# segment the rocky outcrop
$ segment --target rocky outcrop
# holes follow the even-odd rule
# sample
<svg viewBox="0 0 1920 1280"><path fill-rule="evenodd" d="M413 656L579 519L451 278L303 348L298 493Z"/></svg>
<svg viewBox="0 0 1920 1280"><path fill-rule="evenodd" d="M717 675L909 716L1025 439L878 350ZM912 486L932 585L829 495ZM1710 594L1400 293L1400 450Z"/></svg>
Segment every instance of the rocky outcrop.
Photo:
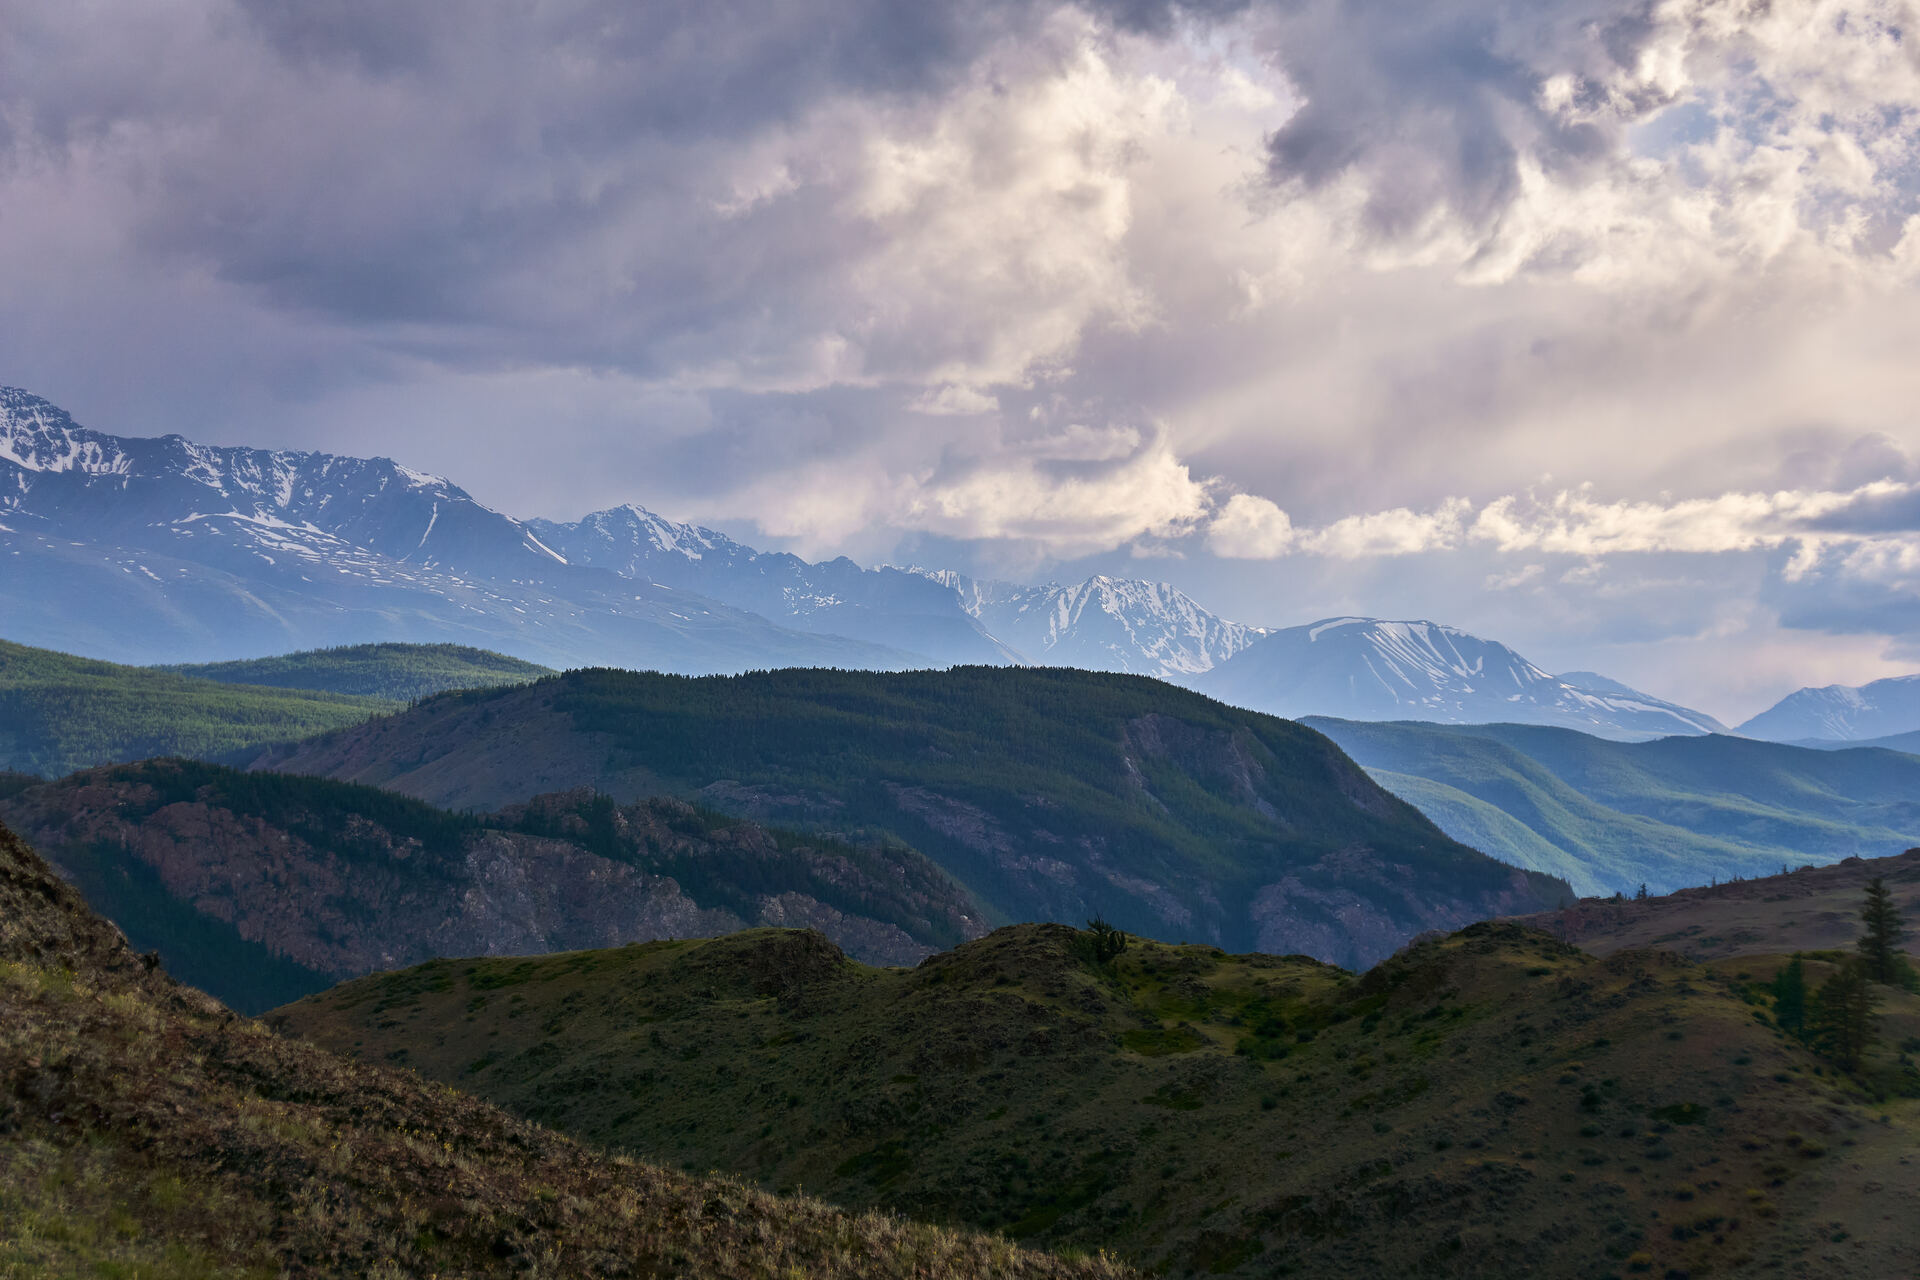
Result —
<svg viewBox="0 0 1920 1280"><path fill-rule="evenodd" d="M296 798L265 803L226 782L245 776L207 766L165 761L98 770L26 789L0 801L0 817L45 851L71 880L111 874L148 896L128 908L161 932L151 942L166 951L168 903L327 980L402 967L435 957L524 955L613 946L662 938L715 936L758 924L815 929L856 959L875 964L915 964L944 943L980 935L985 927L966 895L908 849L860 848L824 839L784 836L750 822L713 817L673 799L619 807L587 790L542 797L489 819L460 819L360 788L314 779L283 779Z"/></svg>

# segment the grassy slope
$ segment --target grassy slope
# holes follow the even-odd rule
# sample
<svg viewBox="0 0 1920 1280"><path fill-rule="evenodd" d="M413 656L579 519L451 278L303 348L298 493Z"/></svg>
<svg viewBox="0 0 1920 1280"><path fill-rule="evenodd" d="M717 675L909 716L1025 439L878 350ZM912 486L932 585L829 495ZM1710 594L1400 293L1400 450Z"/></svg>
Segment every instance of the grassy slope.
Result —
<svg viewBox="0 0 1920 1280"><path fill-rule="evenodd" d="M17 1280L377 1277L589 1276L614 1277L833 1277L1118 1276L1121 1270L1100 1260L1065 1262L986 1238L838 1211L814 1201L774 1198L728 1181L687 1176L600 1155L454 1091L284 1039L151 971L8 831L0 827L0 1081L0 1273Z"/></svg>
<svg viewBox="0 0 1920 1280"><path fill-rule="evenodd" d="M1691 888L1643 900L1585 901L1563 910L1519 918L1600 955L1632 947L1662 946L1700 961L1795 951L1850 951L1859 934L1864 889L1871 878L1883 878L1905 920L1920 923L1920 849L1890 858L1850 859L1829 866L1806 866L1787 874Z"/></svg>
<svg viewBox="0 0 1920 1280"><path fill-rule="evenodd" d="M1920 758L1884 751L1824 752L1720 736L1619 744L1560 729L1510 725L1466 726L1338 721L1311 719L1402 798L1408 799L1455 837L1522 865L1565 875L1584 894L1631 892L1643 881L1658 892L1719 879L1770 874L1782 866L1851 856L1882 857L1920 842ZM1504 823L1485 812L1489 805L1513 821Z"/></svg>
<svg viewBox="0 0 1920 1280"><path fill-rule="evenodd" d="M1881 1052L1865 1084L1845 1078L1767 1024L1763 962L1717 971L1646 951L1599 960L1515 925L1483 925L1420 947L1360 978L1312 962L1135 941L1111 968L1094 964L1074 931L1056 925L1011 927L904 972L862 969L808 935L770 931L518 961L450 961L358 981L279 1012L272 1020L340 1051L402 1063L570 1132L689 1168L719 1168L777 1188L803 1185L841 1202L981 1225L1052 1245L1101 1246L1165 1273L1318 1276L1711 1274L1790 1263L1801 1276L1906 1274L1920 1259L1911 1231L1879 1220L1920 1190L1920 1168L1899 1162L1920 1132L1920 1103L1872 1096L1889 1084L1920 1092L1920 1076ZM1920 1034L1920 1000L1892 996L1886 1025L1895 1042Z"/></svg>
<svg viewBox="0 0 1920 1280"><path fill-rule="evenodd" d="M398 705L391 701L338 694L225 685L166 672L89 660L0 641L0 767L54 776L92 765L165 755L207 756L289 740L360 722Z"/></svg>
<svg viewBox="0 0 1920 1280"><path fill-rule="evenodd" d="M1245 911L1260 887L1295 874L1310 893L1375 892L1375 887L1314 865L1354 848L1395 870L1396 886L1427 902L1508 892L1512 870L1446 839L1413 809L1384 794L1316 732L1144 678L1065 670L960 668L896 674L801 670L701 679L599 670L575 672L523 689L445 696L360 732L333 735L268 758L269 767L368 781L446 803L498 805L527 790L592 782L616 793L677 792L773 821L889 831L932 858L1007 919L1083 919L1097 912L1144 933L1254 945ZM1565 890L1541 876L1523 886L1545 906ZM1085 868L1085 874L1053 875L1048 865Z"/></svg>
<svg viewBox="0 0 1920 1280"><path fill-rule="evenodd" d="M527 682L553 673L552 669L488 650L450 644L375 643L304 651L259 659L163 667L157 669L222 683L317 691L408 702L451 689L486 687Z"/></svg>

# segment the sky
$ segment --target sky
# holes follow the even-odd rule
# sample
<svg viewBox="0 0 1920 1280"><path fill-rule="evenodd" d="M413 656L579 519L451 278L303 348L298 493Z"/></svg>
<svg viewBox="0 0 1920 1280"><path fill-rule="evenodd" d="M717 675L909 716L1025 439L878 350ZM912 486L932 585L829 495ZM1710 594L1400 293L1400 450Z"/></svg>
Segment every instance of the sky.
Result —
<svg viewBox="0 0 1920 1280"><path fill-rule="evenodd" d="M1283 626L1341 613L1434 618L1507 642L1550 670L1592 669L1738 722L1793 688L1920 671L1920 7L1908 0L1205 0L954 0L933 6L874 0L475 0L0 0L0 381L42 394L102 431L381 455L445 475L509 514L568 518L629 500L772 547L1039 581L1105 572L1171 581L1230 619Z"/></svg>

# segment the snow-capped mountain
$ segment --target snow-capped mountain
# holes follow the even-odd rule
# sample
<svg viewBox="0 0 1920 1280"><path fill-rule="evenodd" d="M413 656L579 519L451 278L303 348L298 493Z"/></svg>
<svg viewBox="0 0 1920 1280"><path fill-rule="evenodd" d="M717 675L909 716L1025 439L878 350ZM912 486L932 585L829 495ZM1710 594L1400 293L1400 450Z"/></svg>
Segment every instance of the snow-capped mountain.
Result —
<svg viewBox="0 0 1920 1280"><path fill-rule="evenodd" d="M380 459L200 445L178 437L126 438L86 429L43 398L0 388L0 614L7 639L133 662L197 661L377 639L453 641L484 645L557 666L606 664L701 672L800 664L893 667L925 664L922 658L858 639L805 634L689 592L571 565L524 524L485 507L450 482Z"/></svg>
<svg viewBox="0 0 1920 1280"><path fill-rule="evenodd" d="M1182 683L1230 658L1267 633L1264 629L1223 620L1168 584L1097 575L1073 586L1053 583L1038 587L993 580L975 579L949 570L915 569L920 574L957 592L961 606L994 636L1009 645L1031 663L1143 674Z"/></svg>
<svg viewBox="0 0 1920 1280"><path fill-rule="evenodd" d="M1738 727L1747 736L1783 742L1812 741L1858 741L1883 738L1920 730L1920 674L1877 680L1862 686L1832 686L1800 689Z"/></svg>
<svg viewBox="0 0 1920 1280"><path fill-rule="evenodd" d="M814 564L787 553L758 551L711 529L673 521L631 504L589 515L572 525L534 519L527 523L540 539L576 565L608 569L619 575L692 591L803 632L852 636L920 655L930 664L1018 664L1021 657L996 639L962 607L954 591L922 576L894 568L865 569L846 557Z"/></svg>
<svg viewBox="0 0 1920 1280"><path fill-rule="evenodd" d="M1235 704L1288 717L1320 715L1360 720L1417 720L1450 723L1509 722L1558 725L1605 737L1630 739L1726 731L1714 718L1640 693L1610 680L1582 673L1595 688L1583 688L1546 672L1506 646L1436 622L1334 618L1273 632L1192 683L1203 692Z"/></svg>

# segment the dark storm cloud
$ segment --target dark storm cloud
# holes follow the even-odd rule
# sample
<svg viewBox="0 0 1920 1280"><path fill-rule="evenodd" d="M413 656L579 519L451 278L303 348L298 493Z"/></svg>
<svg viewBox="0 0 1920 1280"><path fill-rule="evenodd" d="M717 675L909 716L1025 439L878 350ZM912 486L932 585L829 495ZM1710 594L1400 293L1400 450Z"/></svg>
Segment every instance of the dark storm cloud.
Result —
<svg viewBox="0 0 1920 1280"><path fill-rule="evenodd" d="M1368 183L1367 219L1374 233L1388 238L1415 229L1432 213L1443 210L1479 229L1496 222L1518 192L1522 148L1550 171L1576 170L1604 161L1618 149L1619 126L1590 120L1568 120L1543 105L1542 92L1550 76L1571 74L1573 103L1597 108L1596 85L1635 63L1654 30L1650 3L1624 8L1615 3L1484 3L1456 0L1411 5L1391 0L1308 1L1286 5L1278 54L1307 104L1269 138L1269 163L1274 179L1316 189L1357 171Z"/></svg>

